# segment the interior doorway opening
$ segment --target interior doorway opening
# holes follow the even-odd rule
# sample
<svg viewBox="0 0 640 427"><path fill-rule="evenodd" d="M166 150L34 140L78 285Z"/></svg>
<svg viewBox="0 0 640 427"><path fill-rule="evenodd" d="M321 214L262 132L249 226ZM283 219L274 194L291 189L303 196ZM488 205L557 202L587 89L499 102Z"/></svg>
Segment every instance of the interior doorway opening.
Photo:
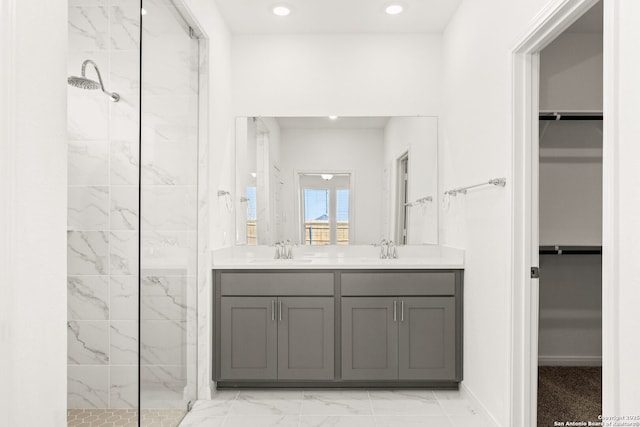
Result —
<svg viewBox="0 0 640 427"><path fill-rule="evenodd" d="M514 285L512 293L512 377L511 425L537 426L539 334L540 283L537 268L540 264L540 207L539 203L540 149L539 129L541 108L541 73L540 62L541 52L598 3L598 0L558 0L550 4L538 17L513 51L514 78L513 83L514 107L513 126L514 134L513 157L514 164L513 175L514 180L513 205L513 261L512 278ZM555 107L550 113L592 113L595 111L585 111L570 105ZM606 320L611 308L605 300L602 317ZM605 343L612 331L601 326ZM605 386L614 378L608 370L604 378ZM605 297L611 288L605 284L602 291ZM604 148L608 147L608 137L605 129ZM609 159L605 157L605 170L609 167ZM600 116L604 112L601 103L599 107ZM600 176L600 181L608 182L606 174L603 180ZM609 359L602 357L603 362L607 364ZM603 127L607 128L606 114ZM608 193L605 189L603 193L606 199ZM541 269L540 278L545 274ZM606 321L607 328L612 327ZM562 417L566 422L566 413ZM600 74L603 68L601 63Z"/></svg>
<svg viewBox="0 0 640 427"><path fill-rule="evenodd" d="M539 71L538 176L538 223L539 269L537 425L541 427L568 420L597 424L602 413L602 202L603 84L603 6L600 0L540 52Z"/></svg>

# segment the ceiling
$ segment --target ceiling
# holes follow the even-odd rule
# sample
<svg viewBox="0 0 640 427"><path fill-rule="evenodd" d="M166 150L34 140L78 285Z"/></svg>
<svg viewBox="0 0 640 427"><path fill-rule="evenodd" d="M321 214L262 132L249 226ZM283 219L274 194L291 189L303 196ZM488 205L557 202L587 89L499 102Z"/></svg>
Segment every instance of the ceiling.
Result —
<svg viewBox="0 0 640 427"><path fill-rule="evenodd" d="M395 2L404 5L405 11L398 15L389 15L384 12L385 6L390 4L392 0L215 0L232 34L314 34L365 33L438 33L442 32L462 0L402 0ZM278 17L271 12L273 5L284 4L289 5L293 12L288 17Z"/></svg>
<svg viewBox="0 0 640 427"><path fill-rule="evenodd" d="M373 129L384 129L390 117L339 117L335 120L331 120L327 117L277 117L276 119L281 129Z"/></svg>

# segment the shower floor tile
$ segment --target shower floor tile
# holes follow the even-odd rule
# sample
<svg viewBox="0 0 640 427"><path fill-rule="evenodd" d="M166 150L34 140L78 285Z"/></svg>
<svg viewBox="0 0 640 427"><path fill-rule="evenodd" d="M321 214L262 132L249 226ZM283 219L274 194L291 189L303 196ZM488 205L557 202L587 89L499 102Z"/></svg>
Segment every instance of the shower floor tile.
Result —
<svg viewBox="0 0 640 427"><path fill-rule="evenodd" d="M138 427L138 411L134 409L69 409L67 412L67 427ZM142 413L141 427L178 427L186 412L183 410L144 409Z"/></svg>

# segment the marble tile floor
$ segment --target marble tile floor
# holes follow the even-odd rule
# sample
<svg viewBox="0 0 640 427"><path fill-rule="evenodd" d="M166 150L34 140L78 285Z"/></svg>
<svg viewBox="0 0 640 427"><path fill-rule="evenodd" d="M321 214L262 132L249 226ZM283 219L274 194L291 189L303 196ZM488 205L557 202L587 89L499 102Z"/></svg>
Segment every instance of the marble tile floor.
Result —
<svg viewBox="0 0 640 427"><path fill-rule="evenodd" d="M463 394L457 391L404 390L219 390L211 401L198 401L179 427L265 427L269 426L288 427L472 427L488 427L492 426Z"/></svg>
<svg viewBox="0 0 640 427"><path fill-rule="evenodd" d="M67 409L67 427L138 427L138 415L137 410L133 409ZM185 410L169 409L143 409L141 415L141 427L177 427L185 414Z"/></svg>

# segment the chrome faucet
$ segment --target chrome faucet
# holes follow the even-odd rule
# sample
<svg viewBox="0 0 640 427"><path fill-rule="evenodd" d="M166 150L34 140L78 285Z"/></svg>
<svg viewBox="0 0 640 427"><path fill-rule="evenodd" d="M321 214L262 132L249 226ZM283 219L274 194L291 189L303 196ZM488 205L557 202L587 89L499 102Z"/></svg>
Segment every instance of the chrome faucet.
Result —
<svg viewBox="0 0 640 427"><path fill-rule="evenodd" d="M287 259L293 259L293 254L292 250L293 246L290 240L288 238L285 242L284 251L284 258Z"/></svg>
<svg viewBox="0 0 640 427"><path fill-rule="evenodd" d="M397 259L398 257L397 247L392 240L387 241L384 237L379 244L372 244L375 246L380 246L380 250L379 257L381 259Z"/></svg>
<svg viewBox="0 0 640 427"><path fill-rule="evenodd" d="M387 259L398 259L398 256L397 247L393 241L389 241L387 245Z"/></svg>
<svg viewBox="0 0 640 427"><path fill-rule="evenodd" d="M383 238L380 243L380 251L379 258L382 259L387 259L388 257L388 242L387 240Z"/></svg>
<svg viewBox="0 0 640 427"><path fill-rule="evenodd" d="M292 245L290 240L288 239L285 241L280 241L275 243L276 252L275 252L274 259L293 259Z"/></svg>
<svg viewBox="0 0 640 427"><path fill-rule="evenodd" d="M274 259L282 259L282 243L280 242L276 242L275 245L275 252Z"/></svg>

